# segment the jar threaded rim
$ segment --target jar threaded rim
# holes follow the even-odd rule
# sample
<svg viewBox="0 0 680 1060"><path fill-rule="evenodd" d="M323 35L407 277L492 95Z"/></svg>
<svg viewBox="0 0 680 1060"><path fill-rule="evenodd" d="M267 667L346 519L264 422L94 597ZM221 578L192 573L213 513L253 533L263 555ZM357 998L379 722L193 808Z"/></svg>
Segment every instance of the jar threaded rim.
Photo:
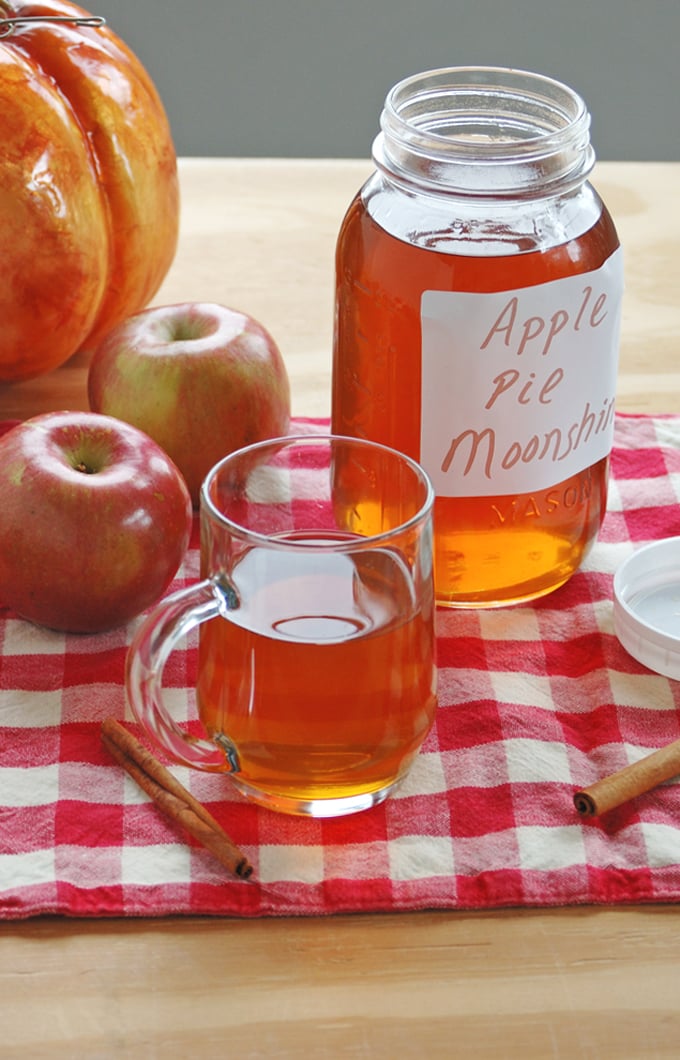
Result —
<svg viewBox="0 0 680 1060"><path fill-rule="evenodd" d="M590 141L590 115L582 98L567 85L543 75L502 67L450 67L413 75L399 82L388 93L380 120L381 131L374 144L375 163L393 178L427 188L475 195L544 194L583 183L596 160Z"/></svg>

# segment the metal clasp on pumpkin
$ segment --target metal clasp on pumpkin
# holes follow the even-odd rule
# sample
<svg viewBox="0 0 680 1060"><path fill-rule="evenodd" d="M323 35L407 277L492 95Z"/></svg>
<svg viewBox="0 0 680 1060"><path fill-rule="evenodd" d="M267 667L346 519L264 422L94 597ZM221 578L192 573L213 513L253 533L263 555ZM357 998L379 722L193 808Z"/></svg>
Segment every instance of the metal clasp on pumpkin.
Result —
<svg viewBox="0 0 680 1060"><path fill-rule="evenodd" d="M106 24L106 18L98 16L38 16L31 16L0 18L0 39L10 36L17 27L37 23L57 23L81 26L100 27Z"/></svg>

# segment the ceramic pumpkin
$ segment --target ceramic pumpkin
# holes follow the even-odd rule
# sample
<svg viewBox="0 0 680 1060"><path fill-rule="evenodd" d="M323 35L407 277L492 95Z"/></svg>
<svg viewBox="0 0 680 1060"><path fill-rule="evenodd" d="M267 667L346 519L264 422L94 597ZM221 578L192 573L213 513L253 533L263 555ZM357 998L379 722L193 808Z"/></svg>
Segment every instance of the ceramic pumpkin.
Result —
<svg viewBox="0 0 680 1060"><path fill-rule="evenodd" d="M140 61L114 33L76 5L55 0L40 3L0 1L0 166L0 383L27 378L52 370L79 350L89 348L116 323L145 306L158 289L174 257L178 232L179 200L176 159L168 120L156 89Z"/></svg>

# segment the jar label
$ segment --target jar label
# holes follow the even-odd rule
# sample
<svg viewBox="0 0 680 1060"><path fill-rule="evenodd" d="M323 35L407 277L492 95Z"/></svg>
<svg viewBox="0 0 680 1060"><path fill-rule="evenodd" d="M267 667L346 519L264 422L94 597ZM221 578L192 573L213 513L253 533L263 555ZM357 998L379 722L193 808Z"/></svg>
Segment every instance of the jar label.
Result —
<svg viewBox="0 0 680 1060"><path fill-rule="evenodd" d="M623 273L622 253L619 247L599 269L521 289L488 293L425 291L421 299L422 356L421 437L420 462L431 477L437 495L450 497L518 494L548 488L590 466L610 452L613 436Z"/></svg>

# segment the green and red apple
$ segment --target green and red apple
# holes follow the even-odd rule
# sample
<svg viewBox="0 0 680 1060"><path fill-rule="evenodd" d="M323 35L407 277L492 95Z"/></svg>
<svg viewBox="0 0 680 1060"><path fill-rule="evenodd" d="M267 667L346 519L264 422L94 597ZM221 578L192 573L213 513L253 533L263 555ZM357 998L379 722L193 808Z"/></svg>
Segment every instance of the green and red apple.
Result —
<svg viewBox="0 0 680 1060"><path fill-rule="evenodd" d="M128 421L152 437L166 451L185 477L194 506L198 506L202 481L213 465L230 452L250 444L287 433L290 416L290 386L283 358L270 333L250 315L213 303L186 303L147 309L135 315L112 330L93 352L88 375L88 391L91 410Z"/></svg>
<svg viewBox="0 0 680 1060"><path fill-rule="evenodd" d="M75 633L93 633L116 627L136 616L161 596L176 573L188 547L192 524L192 506L184 480L166 453L147 435L126 423L89 412L58 412L42 414L15 426L0 438L0 602L20 616L39 625Z"/></svg>

